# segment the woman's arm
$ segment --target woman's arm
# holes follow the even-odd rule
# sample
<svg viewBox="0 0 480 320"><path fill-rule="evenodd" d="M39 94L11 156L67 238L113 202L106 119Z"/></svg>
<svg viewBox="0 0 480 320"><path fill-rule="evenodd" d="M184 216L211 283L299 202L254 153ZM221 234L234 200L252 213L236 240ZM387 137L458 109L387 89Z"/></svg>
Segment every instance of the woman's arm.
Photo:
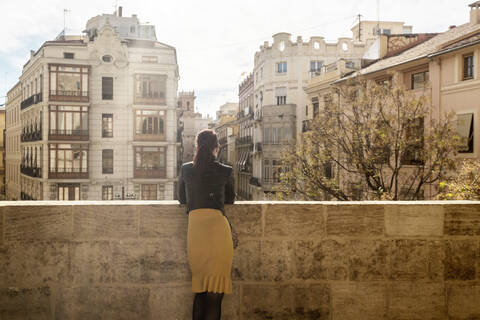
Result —
<svg viewBox="0 0 480 320"><path fill-rule="evenodd" d="M178 188L177 193L180 204L185 204L187 203L186 196L185 187L185 183L183 179L183 167L182 165L180 172L180 174L178 180Z"/></svg>
<svg viewBox="0 0 480 320"><path fill-rule="evenodd" d="M225 186L225 204L233 204L235 199L234 182L234 177L233 173L234 171L232 167L230 170L230 173L228 177L227 182Z"/></svg>

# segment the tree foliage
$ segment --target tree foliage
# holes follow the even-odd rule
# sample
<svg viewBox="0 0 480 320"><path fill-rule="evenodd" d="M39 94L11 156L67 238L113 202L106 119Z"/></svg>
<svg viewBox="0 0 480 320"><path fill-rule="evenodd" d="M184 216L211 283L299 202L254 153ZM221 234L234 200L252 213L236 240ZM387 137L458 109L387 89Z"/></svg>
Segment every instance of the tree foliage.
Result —
<svg viewBox="0 0 480 320"><path fill-rule="evenodd" d="M301 195L302 198L313 200L333 199L342 200L380 199L422 199L424 185L437 183L449 169L455 168L452 156L458 148L459 140L452 125L452 115L447 115L439 119L432 119L426 98L396 85L380 84L365 80L356 80L333 87L330 95L324 96L324 104L310 124L311 130L303 133L298 145L283 154L283 163L287 169L281 176L281 197L286 198Z"/></svg>
<svg viewBox="0 0 480 320"><path fill-rule="evenodd" d="M440 182L439 186L440 188L440 192L437 198L443 200L480 200L480 161L476 160L464 160L457 175L445 181Z"/></svg>

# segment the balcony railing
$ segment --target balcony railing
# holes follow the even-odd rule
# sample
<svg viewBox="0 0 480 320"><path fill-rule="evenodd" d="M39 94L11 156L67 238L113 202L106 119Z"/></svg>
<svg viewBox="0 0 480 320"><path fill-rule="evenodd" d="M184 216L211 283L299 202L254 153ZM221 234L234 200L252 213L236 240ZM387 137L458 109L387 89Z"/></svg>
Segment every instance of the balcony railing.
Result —
<svg viewBox="0 0 480 320"><path fill-rule="evenodd" d="M36 177L41 178L42 176L42 170L41 168L33 167L28 167L21 165L21 173L27 175L31 177Z"/></svg>
<svg viewBox="0 0 480 320"><path fill-rule="evenodd" d="M53 167L49 168L48 178L53 179L88 179L89 174L87 168L51 168Z"/></svg>
<svg viewBox="0 0 480 320"><path fill-rule="evenodd" d="M88 91L80 91L54 90L50 90L50 95L49 99L52 101L71 101L88 102L89 98L88 95Z"/></svg>
<svg viewBox="0 0 480 320"><path fill-rule="evenodd" d="M22 191L21 194L21 200L36 200L35 198L26 193Z"/></svg>
<svg viewBox="0 0 480 320"><path fill-rule="evenodd" d="M41 129L30 132L25 132L21 134L21 141L24 142L37 141L42 140L42 131L41 127L39 128Z"/></svg>
<svg viewBox="0 0 480 320"><path fill-rule="evenodd" d="M38 93L33 95L21 102L21 110L23 110L34 104L36 104L43 101L43 97L42 93Z"/></svg>
<svg viewBox="0 0 480 320"><path fill-rule="evenodd" d="M134 178L165 178L166 174L165 173L165 168L135 168L134 173Z"/></svg>
<svg viewBox="0 0 480 320"><path fill-rule="evenodd" d="M251 177L249 180L249 184L252 185L260 187L261 185L261 183L259 179L255 177Z"/></svg>
<svg viewBox="0 0 480 320"><path fill-rule="evenodd" d="M89 139L89 132L88 130L84 130L62 129L50 129L49 134L49 140L80 140L84 141Z"/></svg>
<svg viewBox="0 0 480 320"><path fill-rule="evenodd" d="M247 137L243 137L236 139L236 145L249 145L253 144L252 140L252 136L245 136Z"/></svg>
<svg viewBox="0 0 480 320"><path fill-rule="evenodd" d="M143 93L143 94L135 96L135 103L138 104L158 104L162 105L166 104L166 99L164 95L162 95L154 93Z"/></svg>

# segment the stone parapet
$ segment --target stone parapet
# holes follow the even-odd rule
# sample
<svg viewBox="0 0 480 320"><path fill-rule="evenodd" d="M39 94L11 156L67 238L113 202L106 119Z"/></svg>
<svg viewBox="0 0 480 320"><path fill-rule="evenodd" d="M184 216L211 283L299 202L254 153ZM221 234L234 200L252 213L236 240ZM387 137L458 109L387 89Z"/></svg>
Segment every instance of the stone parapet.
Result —
<svg viewBox="0 0 480 320"><path fill-rule="evenodd" d="M242 202L226 207L226 213L239 236L239 246L235 249L232 276L234 280L233 294L225 296L222 319L475 319L480 318L480 202L454 201L423 201L419 202ZM191 319L192 295L186 249L187 216L184 208L172 201L0 202L0 319Z"/></svg>

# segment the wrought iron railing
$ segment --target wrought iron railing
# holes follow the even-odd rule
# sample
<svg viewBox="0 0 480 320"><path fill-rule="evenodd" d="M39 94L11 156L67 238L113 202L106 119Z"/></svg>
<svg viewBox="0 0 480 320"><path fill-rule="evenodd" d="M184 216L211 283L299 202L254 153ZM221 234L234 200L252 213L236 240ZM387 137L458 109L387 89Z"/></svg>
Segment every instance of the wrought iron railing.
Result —
<svg viewBox="0 0 480 320"><path fill-rule="evenodd" d="M36 177L41 178L42 176L42 170L41 168L33 167L28 167L21 165L21 173L27 175L31 177Z"/></svg>

